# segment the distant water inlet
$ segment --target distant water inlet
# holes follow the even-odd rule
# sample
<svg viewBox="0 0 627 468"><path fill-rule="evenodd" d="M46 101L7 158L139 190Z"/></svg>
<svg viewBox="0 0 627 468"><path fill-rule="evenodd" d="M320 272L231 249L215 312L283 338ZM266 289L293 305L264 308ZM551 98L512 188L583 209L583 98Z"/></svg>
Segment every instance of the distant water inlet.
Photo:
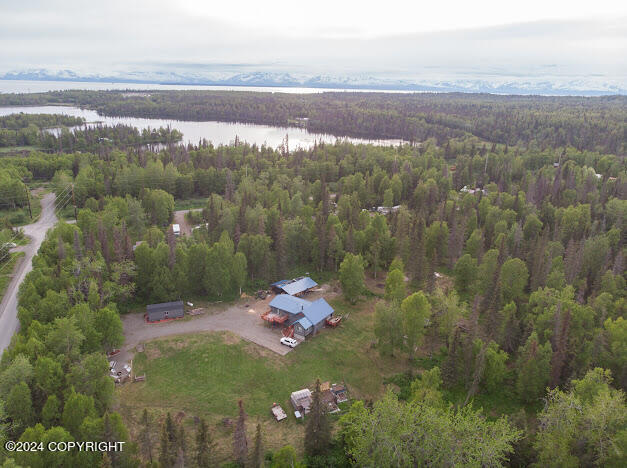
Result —
<svg viewBox="0 0 627 468"><path fill-rule="evenodd" d="M356 138L338 137L332 135L308 132L305 128L297 127L281 127L252 124L212 121L203 121L199 122L159 119L153 119L129 117L110 117L99 115L97 111L68 106L17 106L13 107L0 107L0 117L14 113L41 114L62 114L84 118L88 124L98 123L111 126L121 124L135 127L140 130L167 127L180 131L183 135L182 144L197 144L204 139L216 146L232 144L236 139L251 144L264 145L274 148L284 145L287 137L287 142L290 150L298 148L310 148L316 143L334 143L339 140L355 143L371 144L383 146L392 146L403 144L403 140L394 139L378 140L372 140Z"/></svg>

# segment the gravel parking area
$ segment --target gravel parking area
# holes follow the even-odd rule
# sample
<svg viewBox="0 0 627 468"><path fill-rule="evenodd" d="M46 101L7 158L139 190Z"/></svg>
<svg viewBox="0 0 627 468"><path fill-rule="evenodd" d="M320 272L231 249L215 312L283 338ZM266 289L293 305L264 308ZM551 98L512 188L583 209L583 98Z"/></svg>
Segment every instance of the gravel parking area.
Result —
<svg viewBox="0 0 627 468"><path fill-rule="evenodd" d="M167 322L150 324L145 322L143 313L126 314L122 316L125 341L120 353L111 359L121 363L127 363L132 357L136 346L141 343L162 337L190 333L220 331L229 331L236 334L246 340L264 347L280 355L285 355L293 349L280 344L281 332L280 327L272 328L259 316L269 309L268 303L276 296L270 295L264 300L255 300L251 298L247 301L241 300L234 304L225 305L224 309L195 316L186 316L186 318ZM312 301L322 297L328 298L335 294L329 291L328 286L323 286L320 290L307 295L307 299Z"/></svg>
<svg viewBox="0 0 627 468"><path fill-rule="evenodd" d="M122 316L123 327L126 340L121 353L116 357L116 361L124 362L129 359L135 347L140 343L167 336L191 333L217 331L231 331L246 340L255 343L281 355L285 355L293 349L280 344L281 333L280 328L271 328L260 316L268 307L272 296L262 301L250 301L247 308L243 300L216 313L210 313L167 322L151 324L145 322L143 314L138 313Z"/></svg>

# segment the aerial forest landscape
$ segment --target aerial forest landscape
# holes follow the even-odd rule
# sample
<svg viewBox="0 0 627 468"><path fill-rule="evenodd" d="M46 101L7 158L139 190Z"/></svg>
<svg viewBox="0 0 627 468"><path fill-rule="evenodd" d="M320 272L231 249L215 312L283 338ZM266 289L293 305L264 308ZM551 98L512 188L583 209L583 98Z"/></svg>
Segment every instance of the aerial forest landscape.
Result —
<svg viewBox="0 0 627 468"><path fill-rule="evenodd" d="M432 55L410 55L404 69L378 49L386 44L443 43L459 34L495 36L509 42L509 34L472 14L436 33L402 19L392 28L391 18L354 14L370 26L381 20L381 37L313 12L311 22L325 26L273 38L295 42L263 55L260 48L270 38L253 28L246 48L232 35L251 21L245 13L232 24L218 18L237 18L227 5L212 12L194 1L175 13L166 37L183 24L200 39L196 17L215 20L204 44L219 32L229 38L233 64L207 48L203 66L193 62L187 35L155 52L159 34L142 29L160 15L150 11L135 27L120 19L119 32L130 45L117 59L104 54L99 69L77 43L65 59L17 44L22 37L44 46L36 32L5 30L19 53L1 52L0 100L0 467L272 467L624 467L627 463L627 224L627 98L624 77L624 26L613 49L599 39L594 72L582 72L567 45L538 46L543 15L519 23L512 36L528 34L527 54L499 80L460 72L462 56L441 44L433 47L450 58L446 81L424 78L436 67L411 68ZM106 52L105 38L95 39L83 30L101 24L114 25L123 6L114 1L82 27L69 26L46 7L6 6L7 18L39 20L39 13ZM491 71L504 52L492 45L477 61ZM531 66L555 53L556 69L544 76ZM567 17L556 34L569 35L569 24L592 25ZM155 48L146 47L146 62L137 57L145 37L153 37ZM312 53L306 68L293 54L295 49ZM493 24L511 24L504 13ZM353 41L372 48L361 53Z"/></svg>

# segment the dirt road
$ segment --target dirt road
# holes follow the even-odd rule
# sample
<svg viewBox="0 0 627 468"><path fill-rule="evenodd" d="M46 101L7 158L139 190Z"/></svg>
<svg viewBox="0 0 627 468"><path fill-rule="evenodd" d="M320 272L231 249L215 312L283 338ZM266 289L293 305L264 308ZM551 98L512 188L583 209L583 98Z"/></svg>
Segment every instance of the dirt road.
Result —
<svg viewBox="0 0 627 468"><path fill-rule="evenodd" d="M193 211L202 211L202 209L192 209L190 210L179 210L174 212L173 221L174 224L179 224L181 231L181 235L190 236L192 231L192 225L188 221L185 216L188 212Z"/></svg>
<svg viewBox="0 0 627 468"><path fill-rule="evenodd" d="M32 224L23 226L24 233L32 240L28 245L16 248L15 251L23 251L25 255L14 272L13 278L9 284L6 292L0 304L0 353L9 346L12 337L19 327L19 322L17 318L17 295L19 287L28 272L32 271L32 261L45 237L47 231L56 223L57 219L54 210L54 202L56 197L52 192L43 197L41 201L42 211L38 221Z"/></svg>

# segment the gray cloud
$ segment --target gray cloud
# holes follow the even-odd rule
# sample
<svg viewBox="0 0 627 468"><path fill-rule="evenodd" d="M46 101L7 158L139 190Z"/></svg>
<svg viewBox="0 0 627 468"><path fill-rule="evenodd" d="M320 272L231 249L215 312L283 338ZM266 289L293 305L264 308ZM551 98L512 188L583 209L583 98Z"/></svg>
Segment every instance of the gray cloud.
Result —
<svg viewBox="0 0 627 468"><path fill-rule="evenodd" d="M356 37L354 29L328 28L322 37L295 36L281 33L281 27L266 27L253 30L237 24L193 15L177 8L174 3L161 0L149 2L125 2L118 0L91 2L70 0L62 2L45 1L15 2L3 6L0 18L0 73L31 68L68 69L92 73L162 71L175 70L199 73L266 71L317 74L360 74L395 78L489 76L501 75L536 77L544 76L597 77L627 88L627 18L599 19L572 21L542 21L474 29L416 34L391 35L369 39Z"/></svg>

